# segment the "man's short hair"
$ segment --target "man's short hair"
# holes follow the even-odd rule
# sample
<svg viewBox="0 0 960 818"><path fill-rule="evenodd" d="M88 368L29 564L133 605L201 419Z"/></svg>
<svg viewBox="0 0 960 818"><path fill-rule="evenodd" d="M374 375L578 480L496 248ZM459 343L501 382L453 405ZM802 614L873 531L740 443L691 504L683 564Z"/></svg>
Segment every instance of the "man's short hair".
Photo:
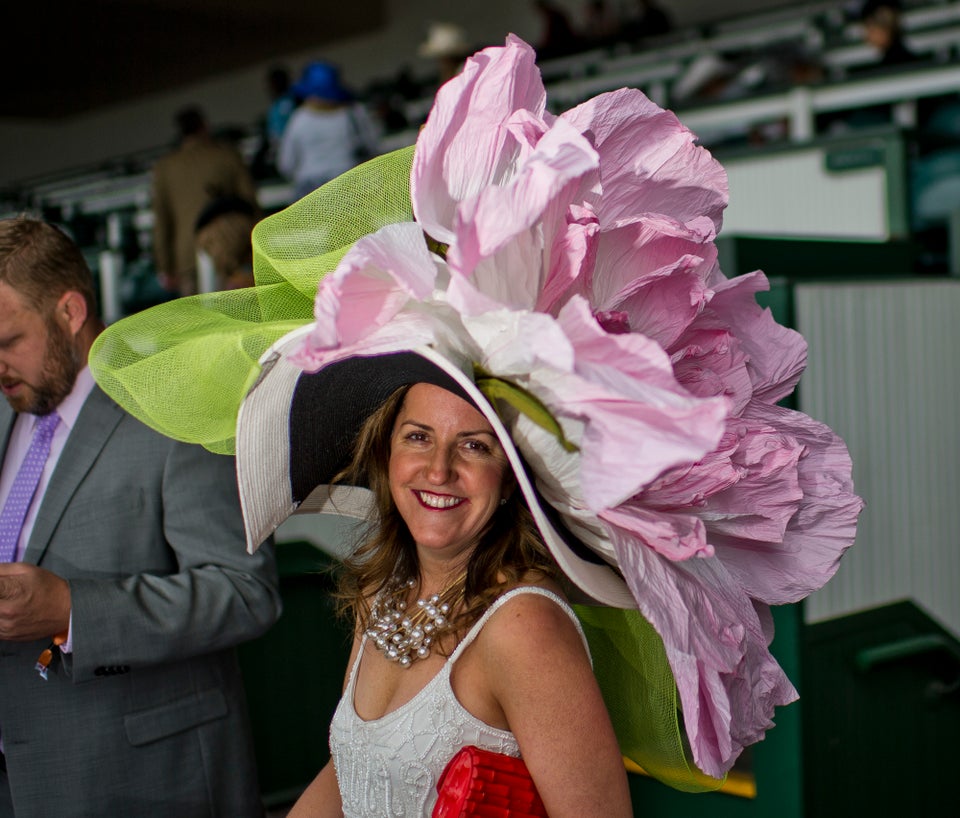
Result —
<svg viewBox="0 0 960 818"><path fill-rule="evenodd" d="M51 308L65 291L77 291L84 297L89 315L97 315L93 276L79 247L63 230L47 222L28 216L20 216L0 220L0 281L18 291L32 308L42 312Z"/></svg>
<svg viewBox="0 0 960 818"><path fill-rule="evenodd" d="M195 106L190 106L180 110L176 115L175 119L177 127L181 137L191 136L201 132L206 128L206 119L201 109Z"/></svg>

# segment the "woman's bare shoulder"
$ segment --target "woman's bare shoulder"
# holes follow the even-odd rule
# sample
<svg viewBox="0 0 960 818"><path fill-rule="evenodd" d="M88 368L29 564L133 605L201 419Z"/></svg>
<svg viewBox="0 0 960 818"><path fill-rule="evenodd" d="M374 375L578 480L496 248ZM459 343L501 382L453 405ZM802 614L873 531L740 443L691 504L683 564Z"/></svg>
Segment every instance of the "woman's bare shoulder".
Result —
<svg viewBox="0 0 960 818"><path fill-rule="evenodd" d="M485 651L498 662L518 660L523 664L559 650L563 653L572 650L578 653L584 652L581 636L567 608L559 606L555 599L535 591L515 593L500 606L489 619L481 632L480 637L485 645ZM558 584L548 580L533 583L527 582L518 583L507 589L505 593L525 588L546 590L565 603L566 599Z"/></svg>

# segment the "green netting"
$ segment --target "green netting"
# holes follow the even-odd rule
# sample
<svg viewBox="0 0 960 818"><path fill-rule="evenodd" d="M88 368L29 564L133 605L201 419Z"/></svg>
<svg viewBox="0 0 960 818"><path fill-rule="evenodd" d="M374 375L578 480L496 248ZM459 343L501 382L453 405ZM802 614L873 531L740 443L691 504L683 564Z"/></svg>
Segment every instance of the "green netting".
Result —
<svg viewBox="0 0 960 818"><path fill-rule="evenodd" d="M100 335L90 353L90 365L95 378L103 390L141 421L171 438L200 444L218 453L233 453L236 418L241 403L259 373L258 359L269 346L288 332L312 320L314 299L320 279L333 270L354 241L391 223L413 220L408 184L413 154L411 147L376 158L340 176L284 210L259 222L252 233L255 286L248 289L197 295L164 303L119 321Z"/></svg>
<svg viewBox="0 0 960 818"><path fill-rule="evenodd" d="M654 777L679 790L690 792L717 790L724 782L705 775L689 761L685 746L676 686L661 638L638 611L581 605L575 605L575 610L588 638L596 675L616 732L622 754Z"/></svg>

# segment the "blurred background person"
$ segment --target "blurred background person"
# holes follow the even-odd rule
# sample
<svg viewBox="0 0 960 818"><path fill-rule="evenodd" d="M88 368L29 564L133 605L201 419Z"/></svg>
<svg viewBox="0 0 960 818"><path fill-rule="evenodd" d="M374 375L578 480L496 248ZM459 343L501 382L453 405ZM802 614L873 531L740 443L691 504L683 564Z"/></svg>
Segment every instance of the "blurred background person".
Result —
<svg viewBox="0 0 960 818"><path fill-rule="evenodd" d="M291 90L291 81L288 69L283 66L275 66L266 73L266 85L270 102L260 124L260 143L255 157L252 163L252 171L256 179L263 179L278 176L276 168L276 157L282 135L291 116L297 105L297 101Z"/></svg>
<svg viewBox="0 0 960 818"><path fill-rule="evenodd" d="M277 145L296 106L296 101L292 91L289 72L284 66L278 66L271 69L267 75L267 86L271 101L266 114L266 130L268 138L273 145Z"/></svg>
<svg viewBox="0 0 960 818"><path fill-rule="evenodd" d="M197 249L208 255L214 267L217 290L235 289L254 285L251 233L257 221L258 213L250 203L238 197L222 197L215 200L202 211L195 224Z"/></svg>
<svg viewBox="0 0 960 818"><path fill-rule="evenodd" d="M866 0L860 12L864 40L878 50L880 66L894 66L916 61L920 58L904 42L901 24L901 7L898 0Z"/></svg>
<svg viewBox="0 0 960 818"><path fill-rule="evenodd" d="M279 171L294 184L296 198L300 198L364 160L376 154L379 136L375 125L363 106L355 103L353 95L341 84L338 69L330 63L315 61L306 66L299 81L292 87L292 93L303 101L290 117L280 142L277 163Z"/></svg>
<svg viewBox="0 0 960 818"><path fill-rule="evenodd" d="M586 46L604 46L611 45L619 40L621 33L620 18L607 0L589 0L583 5L582 20L582 35Z"/></svg>
<svg viewBox="0 0 960 818"><path fill-rule="evenodd" d="M436 62L439 84L444 83L459 73L467 56L473 53L475 49L467 42L465 31L458 25L448 22L435 22L429 26L427 38L418 48L418 54L422 57L433 58Z"/></svg>
<svg viewBox="0 0 960 818"><path fill-rule="evenodd" d="M575 53L583 48L584 42L572 24L568 15L564 9L550 0L534 0L533 5L541 20L541 34L536 48L537 60L546 60L560 57Z"/></svg>
<svg viewBox="0 0 960 818"><path fill-rule="evenodd" d="M178 147L155 163L152 173L152 205L154 220L154 256L158 278L165 287L186 296L197 292L197 270L195 236L195 223L200 213L211 201L224 196L237 196L256 206L256 190L252 176L239 152L232 145L213 139L205 115L199 107L191 106L180 111L175 119L180 139Z"/></svg>
<svg viewBox="0 0 960 818"><path fill-rule="evenodd" d="M652 0L635 0L635 9L632 14L628 15L623 25L622 35L626 40L635 41L662 35L671 31L674 26L671 15L661 6Z"/></svg>

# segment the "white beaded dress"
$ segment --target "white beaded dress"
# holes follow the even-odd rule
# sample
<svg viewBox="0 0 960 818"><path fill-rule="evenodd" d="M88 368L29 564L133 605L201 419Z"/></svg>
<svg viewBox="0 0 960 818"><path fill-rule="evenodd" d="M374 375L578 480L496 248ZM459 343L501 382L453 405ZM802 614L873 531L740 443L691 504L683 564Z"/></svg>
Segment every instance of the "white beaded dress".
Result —
<svg viewBox="0 0 960 818"><path fill-rule="evenodd" d="M512 732L491 727L470 714L455 697L450 680L454 663L476 637L488 619L514 596L533 592L553 600L571 617L587 645L579 622L569 605L554 593L538 587L522 586L502 595L474 625L441 669L413 699L379 719L364 721L356 713L353 703L356 676L366 637L351 670L345 691L331 722L330 746L342 799L344 818L429 817L437 798L436 784L445 766L459 749L470 745L516 757L521 753Z"/></svg>

